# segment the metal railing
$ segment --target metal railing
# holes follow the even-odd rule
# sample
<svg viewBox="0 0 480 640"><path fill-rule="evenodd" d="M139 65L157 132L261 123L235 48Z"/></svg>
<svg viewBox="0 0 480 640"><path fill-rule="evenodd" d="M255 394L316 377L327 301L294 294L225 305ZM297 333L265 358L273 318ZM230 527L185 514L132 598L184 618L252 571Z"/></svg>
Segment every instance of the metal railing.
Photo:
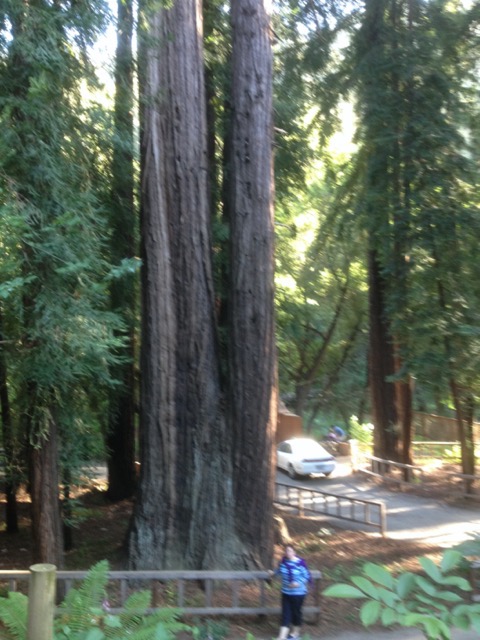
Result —
<svg viewBox="0 0 480 640"><path fill-rule="evenodd" d="M424 468L418 465L413 465L384 459L374 456L369 455L365 456L366 462L370 464L370 470L364 467L357 469L362 473L379 477L385 480L394 482L400 485L405 484L411 484L414 480L422 482L424 478ZM401 473L395 476L390 475L392 471Z"/></svg>
<svg viewBox="0 0 480 640"><path fill-rule="evenodd" d="M295 508L301 516L306 512L328 515L332 517L364 524L380 529L381 534L385 537L387 529L386 507L383 502L365 500L353 497L344 496L276 482L275 487L275 497L274 501L278 504Z"/></svg>

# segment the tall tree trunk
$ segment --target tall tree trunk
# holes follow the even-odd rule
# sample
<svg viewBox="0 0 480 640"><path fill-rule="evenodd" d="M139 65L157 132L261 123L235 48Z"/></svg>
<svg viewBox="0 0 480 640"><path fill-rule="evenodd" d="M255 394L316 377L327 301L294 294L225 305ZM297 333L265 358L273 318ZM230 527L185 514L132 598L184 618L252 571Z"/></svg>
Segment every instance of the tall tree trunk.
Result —
<svg viewBox="0 0 480 640"><path fill-rule="evenodd" d="M32 505L33 561L37 563L51 563L60 568L64 567L63 544L63 536L60 507L59 488L57 426L54 419L50 417L48 421L48 432L45 437L35 438L30 446L30 480ZM39 425L30 425L30 433L40 433Z"/></svg>
<svg viewBox="0 0 480 640"><path fill-rule="evenodd" d="M138 495L129 536L130 565L134 568L206 568L236 566L241 560L243 550L234 529L234 497L231 481L230 445L221 402L209 231L208 184L201 8L197 0L186 0L174 3L169 10L159 8L151 18L144 54L146 72L141 92L145 106L142 122L142 295L141 470Z"/></svg>
<svg viewBox="0 0 480 640"><path fill-rule="evenodd" d="M1 343L4 341L3 326L3 320L1 310L0 312L0 408L2 424L2 433L5 462L5 483L6 505L6 512L5 516L7 533L14 533L18 532L18 518L16 496L16 482L13 471L16 460L14 441L13 426L10 405L8 385L7 366L4 347Z"/></svg>
<svg viewBox="0 0 480 640"><path fill-rule="evenodd" d="M272 60L270 18L264 0L232 0L231 9L233 36L232 63L232 98L233 112L230 210L231 220L231 270L232 284L230 296L230 389L229 400L230 421L233 435L234 493L237 532L247 547L256 550L254 563L266 565L270 564L273 546L272 530L273 475L274 467L272 457L277 404L276 389L276 357L274 336L273 291L274 257L273 209L272 116Z"/></svg>
<svg viewBox="0 0 480 640"><path fill-rule="evenodd" d="M393 92L391 72L391 50L388 46L391 25L387 25L390 0L370 0L366 3L363 23L357 37L359 63L358 70L360 74L359 97L361 101L361 124L364 140L364 151L367 157L363 198L365 225L368 231L369 320L369 378L372 416L374 425L374 455L398 461L398 438L394 383L387 378L395 374L391 320L387 312L388 281L385 272L386 263L394 249L391 242L392 202L392 165L391 128L385 117L385 113L390 114L392 109L391 98Z"/></svg>
<svg viewBox="0 0 480 640"><path fill-rule="evenodd" d="M380 267L375 250L369 250L369 301L370 317L369 340L369 377L371 396L372 414L374 426L374 455L385 459L398 460L398 444L397 417L395 407L395 393L394 384L387 379L394 374L394 361L393 346L386 317L385 302L385 284L380 272Z"/></svg>
<svg viewBox="0 0 480 640"><path fill-rule="evenodd" d="M134 201L133 98L133 57L132 53L133 19L133 0L118 0L117 44L115 74L115 139L112 164L113 184L111 226L112 231L111 256L114 264L135 256L136 217ZM109 406L109 420L107 436L108 458L108 497L112 500L119 500L132 496L136 485L135 460L135 396L134 349L136 290L136 276L130 273L111 283L111 309L121 315L126 330L118 335L125 340L125 347L119 350L119 355L125 359L112 370L112 376L120 383L110 391Z"/></svg>
<svg viewBox="0 0 480 640"><path fill-rule="evenodd" d="M449 382L456 415L458 435L460 441L462 473L469 475L475 475L475 458L473 428L473 413L474 404L473 395L469 392L462 391L455 380L452 377ZM471 492L473 486L473 482L466 482L467 493Z"/></svg>
<svg viewBox="0 0 480 640"><path fill-rule="evenodd" d="M413 422L412 397L410 376L405 380L403 379L395 381L395 400L398 430L401 436L401 452L400 459L403 464L412 464L412 451L411 453L413 434ZM394 361L395 365L395 370L398 375L401 370L402 360L398 353L398 349L395 349ZM406 481L409 473L405 468L405 477Z"/></svg>
<svg viewBox="0 0 480 640"><path fill-rule="evenodd" d="M474 400L470 389L462 389L456 380L455 371L455 358L451 340L448 336L444 336L444 342L446 358L446 364L448 372L448 380L456 415L458 434L461 450L462 473L472 476L475 472L475 457L473 431L473 416ZM446 290L441 279L437 276L437 286L439 305L442 312L445 312L448 306ZM440 273L441 262L439 253L435 246L433 253L437 270ZM472 485L467 483L467 491L471 491Z"/></svg>
<svg viewBox="0 0 480 640"><path fill-rule="evenodd" d="M410 180L413 173L411 158L408 153L408 145L404 144L405 136L410 134L410 124L412 117L412 91L411 79L406 88L408 99L405 107L401 108L394 121L394 138L392 145L391 173L393 209L392 214L394 231L393 264L394 275L393 282L394 293L390 296L395 302L396 316L401 317L408 305L408 261L406 257L409 251L409 235L411 213L410 190ZM405 362L402 356L402 340L406 334L402 330L400 337L397 332L394 348L394 366L397 379L395 383L395 396L398 431L401 442L401 451L400 460L405 464L412 464L411 446L412 438L412 398L409 372L403 371ZM391 44L394 58L401 56L398 39L399 27L402 21L401 10L397 0L392 0L391 6L392 40ZM398 69L393 67L391 74L391 82L396 104L401 105L403 88ZM408 12L409 35L412 27L411 4L409 4ZM409 480L409 470L404 468L405 479ZM407 120L406 133L403 120L406 116ZM403 154L401 150L407 147Z"/></svg>

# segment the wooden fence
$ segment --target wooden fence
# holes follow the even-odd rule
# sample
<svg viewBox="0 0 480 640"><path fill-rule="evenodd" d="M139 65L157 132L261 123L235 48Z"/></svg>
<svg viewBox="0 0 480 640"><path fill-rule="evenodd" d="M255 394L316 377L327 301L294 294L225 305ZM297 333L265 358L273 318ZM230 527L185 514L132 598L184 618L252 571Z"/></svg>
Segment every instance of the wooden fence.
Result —
<svg viewBox="0 0 480 640"><path fill-rule="evenodd" d="M372 501L329 493L276 482L275 487L275 503L295 508L301 516L307 511L316 514L324 514L336 518L365 524L379 529L383 537L387 532L386 507L382 502Z"/></svg>
<svg viewBox="0 0 480 640"><path fill-rule="evenodd" d="M357 466L356 470L364 474L379 478L386 482L392 482L402 487L406 487L414 483L424 485L428 479L428 472L422 466L406 464L390 460L383 459L373 456L363 455L363 465ZM462 495L466 498L472 498L479 497L473 491L474 487L480 487L480 475L471 475L458 472L446 472L445 475L453 481L457 480L462 488Z"/></svg>
<svg viewBox="0 0 480 640"><path fill-rule="evenodd" d="M245 615L279 615L280 611L279 579L271 579L268 571L188 571L108 571L108 600L110 610L114 613L120 612L128 596L134 591L147 588L152 592L152 610L168 606L181 608L183 615L213 616L218 615L226 616ZM311 570L313 583L303 609L306 616L318 621L320 612L320 582L323 574L317 570ZM0 585L10 591L20 590L26 593L30 577L30 571L0 571ZM64 571L58 570L56 575L59 592L65 593L85 577L87 571Z"/></svg>

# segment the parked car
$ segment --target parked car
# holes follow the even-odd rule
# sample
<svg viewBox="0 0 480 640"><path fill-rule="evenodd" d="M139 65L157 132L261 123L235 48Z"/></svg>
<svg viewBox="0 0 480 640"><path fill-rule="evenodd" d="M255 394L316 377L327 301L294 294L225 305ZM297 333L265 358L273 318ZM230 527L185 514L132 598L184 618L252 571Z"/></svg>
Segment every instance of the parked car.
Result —
<svg viewBox="0 0 480 640"><path fill-rule="evenodd" d="M305 476L313 474L321 474L328 476L333 472L336 466L336 459L326 449L315 440L308 438L293 438L282 442L277 445L277 467L287 472L290 477Z"/></svg>

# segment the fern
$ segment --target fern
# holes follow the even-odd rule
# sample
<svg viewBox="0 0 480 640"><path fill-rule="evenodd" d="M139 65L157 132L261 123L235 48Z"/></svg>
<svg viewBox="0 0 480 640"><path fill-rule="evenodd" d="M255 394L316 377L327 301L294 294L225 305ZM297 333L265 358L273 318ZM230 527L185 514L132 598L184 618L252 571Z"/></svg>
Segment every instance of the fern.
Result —
<svg viewBox="0 0 480 640"><path fill-rule="evenodd" d="M171 608L146 613L151 604L151 591L143 590L131 594L124 604L124 610L118 617L106 616L102 628L108 639L123 638L127 635L132 640L168 640L181 631L190 630L189 626L178 621L180 610ZM118 620L118 625L114 620Z"/></svg>
<svg viewBox="0 0 480 640"><path fill-rule="evenodd" d="M99 562L90 569L79 587L69 591L65 599L59 608L60 610L59 624L63 626L67 625L74 632L84 630L92 626L92 616L102 614L102 603L105 598L109 566L108 561L104 561Z"/></svg>
<svg viewBox="0 0 480 640"><path fill-rule="evenodd" d="M22 594L17 592L9 592L7 597L0 598L0 620L5 626L10 635L6 636L2 630L0 636L6 640L24 640L27 635L28 597Z"/></svg>
<svg viewBox="0 0 480 640"><path fill-rule="evenodd" d="M56 620L57 640L67 637L71 640L102 640L106 638L110 640L123 640L127 635L130 640L170 640L179 631L190 630L189 626L178 621L179 609L163 609L150 613L146 613L151 605L151 592L147 590L137 591L126 600L121 614L115 615L105 612L101 606L105 599L109 566L107 561L103 561L92 567L79 588L71 590L60 608L62 615Z"/></svg>

